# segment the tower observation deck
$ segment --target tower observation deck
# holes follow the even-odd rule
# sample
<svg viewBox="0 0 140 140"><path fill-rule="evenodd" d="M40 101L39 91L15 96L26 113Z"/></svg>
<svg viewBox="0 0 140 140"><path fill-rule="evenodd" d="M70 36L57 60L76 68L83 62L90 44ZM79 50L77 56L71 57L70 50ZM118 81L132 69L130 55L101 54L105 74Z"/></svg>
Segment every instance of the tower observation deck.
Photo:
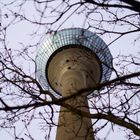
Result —
<svg viewBox="0 0 140 140"><path fill-rule="evenodd" d="M84 29L80 28L71 28L67 29L64 29L57 32L51 34L46 37L39 47L36 58L36 74L37 78L41 85L45 89L50 89L53 95L57 98L62 98L68 96L73 95L79 92L83 89L94 88L97 84L102 83L109 80L112 70L112 56L107 46L103 40L94 33ZM62 107L61 106L57 131L56 140L94 140L94 132L92 126L91 119L79 115L74 112L72 112L66 108ZM80 93L80 95L69 99L65 101L65 103L79 110L89 113L88 103L87 101L87 97L91 97L95 95L95 90L91 90L90 92Z"/></svg>

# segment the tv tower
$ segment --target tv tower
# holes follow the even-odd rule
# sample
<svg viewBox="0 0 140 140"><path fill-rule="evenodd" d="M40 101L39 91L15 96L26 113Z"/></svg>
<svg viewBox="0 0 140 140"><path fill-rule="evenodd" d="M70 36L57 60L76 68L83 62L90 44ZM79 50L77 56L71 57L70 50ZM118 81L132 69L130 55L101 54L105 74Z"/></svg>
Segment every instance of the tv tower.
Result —
<svg viewBox="0 0 140 140"><path fill-rule="evenodd" d="M94 90L87 92L83 89L94 88L98 84L106 81L110 78L112 70L111 71L112 65L112 56L107 46L102 39L95 34L87 30L80 28L70 28L64 29L53 33L48 35L39 47L36 58L36 75L38 80L44 89L48 89L52 90L52 94L59 99L64 97L71 96L71 98L67 99L64 103L73 108L89 113L88 103L88 99L96 94ZM60 110L58 125L56 137L56 140L94 140L94 131L92 127L92 123L90 118L80 115L68 108L61 107ZM77 94L78 92L78 96L74 96Z"/></svg>

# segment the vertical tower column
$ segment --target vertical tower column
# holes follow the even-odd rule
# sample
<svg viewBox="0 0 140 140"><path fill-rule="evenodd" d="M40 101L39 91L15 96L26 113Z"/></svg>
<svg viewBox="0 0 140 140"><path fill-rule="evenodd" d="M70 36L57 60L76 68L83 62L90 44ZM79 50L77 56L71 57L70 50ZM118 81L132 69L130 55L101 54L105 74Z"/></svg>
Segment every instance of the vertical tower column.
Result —
<svg viewBox="0 0 140 140"><path fill-rule="evenodd" d="M58 127L57 130L56 140L95 140L94 138L94 134L92 126L91 119L89 118L84 117L77 114L76 113L69 110L63 107L61 107L59 117ZM66 103L70 105L76 109L77 109L87 112L85 113L89 113L88 103L86 97L81 97L82 96L78 97L72 98L71 99L65 102Z"/></svg>

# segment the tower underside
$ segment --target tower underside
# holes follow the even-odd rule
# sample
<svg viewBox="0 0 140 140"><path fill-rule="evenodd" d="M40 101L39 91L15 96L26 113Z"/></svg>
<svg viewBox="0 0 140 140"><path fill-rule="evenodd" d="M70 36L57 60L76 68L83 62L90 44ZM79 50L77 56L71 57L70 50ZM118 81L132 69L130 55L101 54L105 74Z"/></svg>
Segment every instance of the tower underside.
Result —
<svg viewBox="0 0 140 140"><path fill-rule="evenodd" d="M63 50L59 50L51 57L47 67L47 76L49 83L51 86L55 91L63 96L67 96L67 94L72 94L77 92L80 90L88 88L92 88L97 85L100 81L101 73L101 67L100 62L96 55L93 52L86 48L82 46L78 46L70 45L72 46L67 46L62 49Z"/></svg>

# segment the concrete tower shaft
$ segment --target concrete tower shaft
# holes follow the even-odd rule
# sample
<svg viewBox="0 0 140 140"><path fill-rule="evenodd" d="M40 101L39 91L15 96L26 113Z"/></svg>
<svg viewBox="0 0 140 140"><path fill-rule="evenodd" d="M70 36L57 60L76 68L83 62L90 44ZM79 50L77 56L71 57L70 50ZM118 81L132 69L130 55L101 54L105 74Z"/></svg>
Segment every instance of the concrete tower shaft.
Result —
<svg viewBox="0 0 140 140"><path fill-rule="evenodd" d="M59 119L57 131L56 140L95 140L94 135L94 131L92 127L92 123L90 118L85 117L81 115L78 115L73 109L73 111L63 107L60 108ZM89 110L88 103L86 96L81 96L73 98L72 98L64 102L69 105L75 109L77 109L86 112L88 114L90 114Z"/></svg>

